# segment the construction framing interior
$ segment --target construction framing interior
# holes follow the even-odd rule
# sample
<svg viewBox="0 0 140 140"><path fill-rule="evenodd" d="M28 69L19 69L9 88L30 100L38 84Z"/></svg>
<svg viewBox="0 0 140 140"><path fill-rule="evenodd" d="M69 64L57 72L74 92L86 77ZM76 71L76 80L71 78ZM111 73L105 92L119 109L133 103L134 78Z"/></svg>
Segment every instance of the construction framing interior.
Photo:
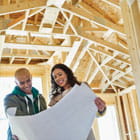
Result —
<svg viewBox="0 0 140 140"><path fill-rule="evenodd" d="M132 1L128 0L0 0L0 77L7 76L13 76L16 69L20 67L28 67L33 75L42 77L43 93L47 101L50 88L50 70L53 65L57 63L64 63L70 67L80 81L86 81L97 95L106 101L106 105L115 105L117 113L117 117L119 125L120 135L122 140L140 140L140 109L138 101L140 90L140 78L139 74L140 64L140 38L139 40L140 32L140 10L139 12L140 1L136 0ZM96 134L97 140L100 140L97 132Z"/></svg>

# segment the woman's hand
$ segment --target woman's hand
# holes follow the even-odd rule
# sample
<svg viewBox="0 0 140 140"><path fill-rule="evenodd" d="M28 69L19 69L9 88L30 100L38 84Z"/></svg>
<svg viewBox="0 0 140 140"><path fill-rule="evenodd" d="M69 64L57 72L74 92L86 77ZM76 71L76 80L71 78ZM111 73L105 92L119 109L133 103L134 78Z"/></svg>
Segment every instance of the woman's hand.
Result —
<svg viewBox="0 0 140 140"><path fill-rule="evenodd" d="M99 97L98 96L95 100L95 103L98 109L99 114L100 112L104 112L106 108L106 105L104 101Z"/></svg>
<svg viewBox="0 0 140 140"><path fill-rule="evenodd" d="M16 135L12 135L12 140L19 140L17 136Z"/></svg>

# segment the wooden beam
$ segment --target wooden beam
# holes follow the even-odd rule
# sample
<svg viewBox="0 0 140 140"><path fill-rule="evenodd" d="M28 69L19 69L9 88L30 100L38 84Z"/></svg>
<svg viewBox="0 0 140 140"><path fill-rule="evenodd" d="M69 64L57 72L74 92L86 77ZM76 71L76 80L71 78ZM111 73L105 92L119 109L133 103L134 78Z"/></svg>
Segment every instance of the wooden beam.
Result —
<svg viewBox="0 0 140 140"><path fill-rule="evenodd" d="M128 60L126 60L117 56L113 57L113 53L110 52L104 49L97 46L96 48L95 45L91 45L93 46L90 46L89 50L93 50L99 53L107 56L112 57L112 59L113 59L121 63L124 63L128 65L132 65L131 64Z"/></svg>
<svg viewBox="0 0 140 140"><path fill-rule="evenodd" d="M14 27L19 24L24 20L25 16L26 15L23 15L15 19L8 23L6 28L10 29L10 28Z"/></svg>
<svg viewBox="0 0 140 140"><path fill-rule="evenodd" d="M14 53L10 54L9 53L5 53L1 56L4 57L12 57L17 58L15 57L20 58L25 58L38 59L49 59L50 57L45 55L31 54L18 54Z"/></svg>
<svg viewBox="0 0 140 140"><path fill-rule="evenodd" d="M71 34L55 33L43 33L37 32L33 31L35 32L25 31L10 29L9 29L5 31L7 35L11 35L22 36L20 35L27 36L30 32L30 36L35 37L39 37L43 38L47 37L48 38L52 37L56 39L66 39L66 37L73 37L74 36L75 38L75 35Z"/></svg>
<svg viewBox="0 0 140 140"><path fill-rule="evenodd" d="M83 40L85 41L80 45L82 46L79 46L79 50L78 50L76 55L75 56L75 60L72 62L74 62L72 68L74 72L75 72L78 67L80 62L84 56L86 52L88 47L91 43L92 42L87 41Z"/></svg>
<svg viewBox="0 0 140 140"><path fill-rule="evenodd" d="M28 20L30 9L29 9L25 11L25 17L24 21L22 25L22 30L24 31L26 27L27 20Z"/></svg>
<svg viewBox="0 0 140 140"><path fill-rule="evenodd" d="M109 63L105 64L104 66L110 67L110 68L118 71L121 72L125 73L125 70L113 65Z"/></svg>
<svg viewBox="0 0 140 140"><path fill-rule="evenodd" d="M93 14L93 13L97 15L97 16L106 20L107 22L112 24L113 23L117 23L117 17L116 19L114 18L109 17L111 16L107 16L110 14L105 13L104 10L103 11L101 7L100 9L98 5L95 1L95 4L92 0L88 0L87 4L86 2L84 2L80 1L78 4L78 6L82 7L85 11L91 13L89 14Z"/></svg>
<svg viewBox="0 0 140 140"><path fill-rule="evenodd" d="M48 90L47 85L48 77L49 79L47 72L48 72L47 69L42 77L41 76L42 82L42 89L43 93L42 93L46 100L46 103L48 101L48 97L49 89Z"/></svg>
<svg viewBox="0 0 140 140"><path fill-rule="evenodd" d="M67 17L63 10L61 10L61 11L63 15L67 21L65 27L64 25L64 29L63 33L66 34L69 28L71 27L72 30L75 34L77 37L77 32L74 27L71 21L73 17L73 14L71 14L69 18Z"/></svg>
<svg viewBox="0 0 140 140"><path fill-rule="evenodd" d="M1 60L2 54L4 46L5 36L4 35L0 35L0 62Z"/></svg>
<svg viewBox="0 0 140 140"><path fill-rule="evenodd" d="M99 67L95 67L95 70L94 70L92 75L89 77L88 82L90 85L91 83L95 77L99 70ZM92 62L94 62L93 59Z"/></svg>
<svg viewBox="0 0 140 140"><path fill-rule="evenodd" d="M56 50L60 51L69 52L71 49L71 47L58 46L46 45L38 45L28 44L24 44L10 43L5 43L3 47L5 48L16 49L20 49L35 50L41 50L54 51L58 51Z"/></svg>
<svg viewBox="0 0 140 140"><path fill-rule="evenodd" d="M60 10L58 8L54 7L46 7L44 15L42 20L40 24L39 31L39 32L46 33L51 33L53 29L55 23ZM42 26L45 24L49 24L50 26L51 27L46 27Z"/></svg>
<svg viewBox="0 0 140 140"><path fill-rule="evenodd" d="M48 65L46 64L50 65L53 65L53 61L54 57L58 55L60 52L56 51L55 51L47 62L44 62L40 64L43 65Z"/></svg>
<svg viewBox="0 0 140 140"><path fill-rule="evenodd" d="M95 58L88 49L87 51L97 66L105 78L110 84L115 92L117 92L116 89L112 84L110 80L106 74L106 72L105 74L103 70Z"/></svg>
<svg viewBox="0 0 140 140"><path fill-rule="evenodd" d="M114 0L102 0L105 2L112 6L113 6L120 9L120 5L119 2L118 2Z"/></svg>
<svg viewBox="0 0 140 140"><path fill-rule="evenodd" d="M88 81L88 78L92 68L93 62L91 59L86 69L86 73L84 77L83 81Z"/></svg>
<svg viewBox="0 0 140 140"><path fill-rule="evenodd" d="M114 81L119 79L121 77L125 76L127 74L132 72L132 69L131 68L129 69L124 73L121 73L116 71L114 71L118 73L114 76L113 75L111 81L113 84ZM128 86L127 89L124 89L124 92L122 90L121 93L129 93L127 92L131 91L131 85L130 88ZM110 84L110 82L109 82L105 84L104 89L108 88L108 87ZM133 89L134 89L133 85L132 88Z"/></svg>
<svg viewBox="0 0 140 140"><path fill-rule="evenodd" d="M95 77L99 70L102 69L102 66L106 65L106 63L108 63L110 60L112 60L114 56L115 57L115 55L111 57L109 56L104 59L101 64L98 64L99 66L95 68L95 69L92 75L90 76L90 78L88 79L88 83L91 83L95 76ZM102 92L104 92L106 89L104 88L105 86L100 88L102 88ZM110 80L108 82L110 86L111 83ZM107 78L104 76L105 79ZM90 52L89 49L88 50ZM99 69L100 66L100 69ZM116 54L116 55L118 55ZM104 71L102 70L102 71ZM104 72L105 73L105 72Z"/></svg>
<svg viewBox="0 0 140 140"><path fill-rule="evenodd" d="M14 62L15 58L14 56L9 59L11 61L8 63L12 64Z"/></svg>
<svg viewBox="0 0 140 140"><path fill-rule="evenodd" d="M4 77L10 76L14 76L14 74L16 70L16 69L24 67L29 69L33 76L40 76L44 74L46 70L46 66L36 65L28 65L24 64L26 65L20 64L22 65L18 64L19 65L13 64L7 64L9 65L5 64L0 64L0 77L6 76Z"/></svg>
<svg viewBox="0 0 140 140"><path fill-rule="evenodd" d="M132 140L136 140L136 135L133 134L135 133L133 120L134 114L132 114L131 109L130 105L131 107L131 102L129 102L128 98L128 94L126 94L122 96L124 109L125 119L126 117L126 123L128 130L129 131L125 134L127 134L129 139Z"/></svg>
<svg viewBox="0 0 140 140"><path fill-rule="evenodd" d="M50 83L51 79L50 75L51 67L52 66L46 65L46 69L44 75L42 77L42 82L43 94L47 102L47 104L50 99L49 95L50 93L51 85L51 81Z"/></svg>
<svg viewBox="0 0 140 140"><path fill-rule="evenodd" d="M84 38L85 39L89 40L94 42L94 43L109 49L117 52L123 54L121 55L125 55L129 57L129 55L128 50L123 48L118 45L114 44L102 39L98 38L97 37L93 35L89 35L85 33L81 33L83 32L79 33L79 36Z"/></svg>
<svg viewBox="0 0 140 140"><path fill-rule="evenodd" d="M136 139L140 140L138 139L140 139L140 110L138 110L138 103L136 99L137 97L136 98L137 94L134 89L133 91L132 89L131 93L128 94L128 99L130 104L131 104L130 108L131 106L131 112L133 115L134 128Z"/></svg>
<svg viewBox="0 0 140 140"><path fill-rule="evenodd" d="M128 140L126 133L126 120L124 115L124 111L123 107L122 98L121 96L117 95L115 101L115 105L117 110L116 114L117 113L118 124L119 128L119 132L121 140Z"/></svg>
<svg viewBox="0 0 140 140"><path fill-rule="evenodd" d="M124 35L125 34L124 31L123 27L112 23L113 22L110 22L104 18L101 17L94 13L90 14L84 10L80 8L77 8L71 5L65 3L62 8L63 8L63 10L72 14L74 14L74 15L86 20L91 22L95 24L97 24L104 27L108 29L110 29L114 30L114 31Z"/></svg>
<svg viewBox="0 0 140 140"><path fill-rule="evenodd" d="M76 41L74 42L70 52L69 53L67 57L65 62L64 63L68 66L70 66L72 63L74 59L74 57L75 57L79 47L81 45L82 41L82 38L80 41Z"/></svg>
<svg viewBox="0 0 140 140"><path fill-rule="evenodd" d="M122 88L126 88L129 87L125 84L120 82L120 81L117 81L113 82L113 85L115 85Z"/></svg>
<svg viewBox="0 0 140 140"><path fill-rule="evenodd" d="M33 9L39 7L45 7L46 5L47 0L33 0L31 1L27 1L14 4L6 5L4 5L0 6L0 15L10 14L11 13L15 13L23 11L27 9Z"/></svg>
<svg viewBox="0 0 140 140"><path fill-rule="evenodd" d="M122 95L130 93L131 91L136 89L136 86L134 85L132 85L123 90L119 92L119 95Z"/></svg>
<svg viewBox="0 0 140 140"><path fill-rule="evenodd" d="M8 29L11 29L19 24L20 24L24 21L25 17L25 15L23 15L18 18L11 21L6 25L8 26L4 28ZM36 8L38 9L30 10L31 13L28 15L28 18L38 13L44 9L45 8ZM1 28L1 27L0 26L0 28ZM21 32L22 32L22 31L21 30Z"/></svg>

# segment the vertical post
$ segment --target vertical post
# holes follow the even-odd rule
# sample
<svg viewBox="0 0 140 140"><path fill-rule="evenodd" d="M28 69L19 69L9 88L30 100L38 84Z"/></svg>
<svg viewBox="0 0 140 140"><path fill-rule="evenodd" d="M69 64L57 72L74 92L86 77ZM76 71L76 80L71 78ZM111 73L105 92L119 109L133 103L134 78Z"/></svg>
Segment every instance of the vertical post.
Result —
<svg viewBox="0 0 140 140"><path fill-rule="evenodd" d="M4 42L5 40L5 36L4 35L0 35L0 60L1 62L1 58L3 49Z"/></svg>
<svg viewBox="0 0 140 140"><path fill-rule="evenodd" d="M116 96L115 99L115 103L117 111L117 117L118 115L117 119L118 117L119 127L119 132L121 140L127 140L127 135L126 137L127 130L127 126L125 117L123 111L124 113L123 107L121 106L123 106L121 102L121 96Z"/></svg>
<svg viewBox="0 0 140 140"><path fill-rule="evenodd" d="M137 138L139 140L140 138L140 109L138 107L137 95L134 89L132 92L128 94L128 98L130 103L131 103L130 107L132 116L133 116L133 119L132 119L134 126L134 134L132 134L136 136L136 140Z"/></svg>
<svg viewBox="0 0 140 140"><path fill-rule="evenodd" d="M50 78L50 68L46 66L44 66L44 71L45 71L43 75L42 76L42 83L43 95L45 98L48 104L49 93L50 91L50 81L51 83Z"/></svg>

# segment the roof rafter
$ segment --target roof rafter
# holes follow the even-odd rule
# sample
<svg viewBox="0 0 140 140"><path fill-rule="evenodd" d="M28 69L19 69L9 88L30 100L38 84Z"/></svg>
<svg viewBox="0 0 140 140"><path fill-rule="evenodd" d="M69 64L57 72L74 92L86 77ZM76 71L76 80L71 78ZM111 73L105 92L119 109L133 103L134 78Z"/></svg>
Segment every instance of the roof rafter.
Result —
<svg viewBox="0 0 140 140"><path fill-rule="evenodd" d="M23 11L27 9L32 9L40 7L45 7L46 5L47 0L33 0L31 1L27 1L14 4L6 5L4 5L0 6L0 15L10 14L11 13L15 13Z"/></svg>
<svg viewBox="0 0 140 140"><path fill-rule="evenodd" d="M86 20L94 23L104 27L108 29L110 29L114 30L114 31L119 33L125 35L124 32L124 28L122 26L118 25L115 24L96 14L95 13L89 14L89 12L87 12L84 10L80 8L75 7L69 4L67 4L65 3L62 8L63 10L72 14L74 14L74 15Z"/></svg>
<svg viewBox="0 0 140 140"><path fill-rule="evenodd" d="M121 48L120 46L112 43L104 40L96 37L97 36L91 35L89 35L85 33L80 32L82 33L79 33L79 37L80 36L88 40L90 40L94 42L96 44L100 45L104 47L108 47L107 48L120 53L124 55L129 56L128 50L126 49Z"/></svg>

